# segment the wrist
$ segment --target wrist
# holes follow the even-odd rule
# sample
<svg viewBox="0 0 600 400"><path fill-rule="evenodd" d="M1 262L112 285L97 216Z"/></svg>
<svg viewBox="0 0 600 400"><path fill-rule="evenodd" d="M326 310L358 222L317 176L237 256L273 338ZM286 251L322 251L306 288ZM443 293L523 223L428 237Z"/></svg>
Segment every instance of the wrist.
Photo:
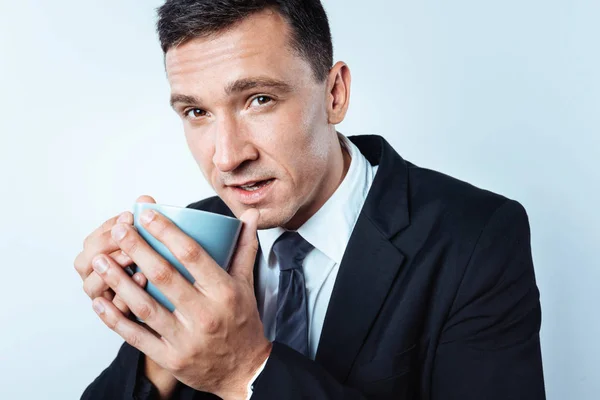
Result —
<svg viewBox="0 0 600 400"><path fill-rule="evenodd" d="M225 400L244 400L248 399L251 392L251 387L253 383L262 370L270 355L272 348L272 343L268 341L259 351L258 351L250 362L246 364L246 367L240 370L237 376L235 383L225 386L223 393L214 393Z"/></svg>
<svg viewBox="0 0 600 400"><path fill-rule="evenodd" d="M168 399L172 395L176 388L178 381L171 373L160 366L147 356L144 356L144 373L146 377L156 388L159 394L159 399Z"/></svg>

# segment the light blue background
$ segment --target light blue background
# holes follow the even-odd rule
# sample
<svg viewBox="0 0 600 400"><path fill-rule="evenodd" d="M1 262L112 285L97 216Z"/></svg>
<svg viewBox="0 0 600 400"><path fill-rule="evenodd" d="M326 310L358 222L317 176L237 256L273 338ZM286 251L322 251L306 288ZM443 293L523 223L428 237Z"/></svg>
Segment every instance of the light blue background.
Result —
<svg viewBox="0 0 600 400"><path fill-rule="evenodd" d="M600 281L599 243L600 151L600 4L599 0L527 1L383 1L329 0L325 2L331 21L337 59L348 61L353 75L352 98L348 119L338 128L346 134L373 133L383 134L405 158L420 165L441 171L521 201L529 212L535 263L543 309L542 343L548 399L596 400L600 395L600 321L598 285ZM0 0L0 154L2 287L0 294L0 399L75 399L112 359L122 341L95 316L72 264L86 235L106 219L127 209L139 194L151 194L161 203L183 205L212 194L186 147L179 120L168 106L168 88L154 28L154 7L162 2L145 0Z"/></svg>

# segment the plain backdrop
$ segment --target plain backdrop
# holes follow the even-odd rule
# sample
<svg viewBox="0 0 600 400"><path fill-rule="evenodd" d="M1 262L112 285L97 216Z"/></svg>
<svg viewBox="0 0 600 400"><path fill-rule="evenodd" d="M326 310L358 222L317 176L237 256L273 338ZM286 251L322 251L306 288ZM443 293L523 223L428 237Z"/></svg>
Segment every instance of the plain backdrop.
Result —
<svg viewBox="0 0 600 400"><path fill-rule="evenodd" d="M421 166L435 169L522 202L530 217L533 253L543 309L542 346L548 399L594 400L600 393L599 245L600 151L600 57L598 49L600 6L599 0L416 1L394 0L325 0L335 43L335 59L348 62L353 76L350 113L338 130L347 134L381 133L405 158ZM0 0L0 183L1 187L0 399L77 399L88 384L111 362L123 340L105 326L93 311L72 264L86 235L106 219L131 207L138 194L150 194L163 203L183 206L213 194L187 150L180 121L168 106L169 91L155 30L155 0Z"/></svg>

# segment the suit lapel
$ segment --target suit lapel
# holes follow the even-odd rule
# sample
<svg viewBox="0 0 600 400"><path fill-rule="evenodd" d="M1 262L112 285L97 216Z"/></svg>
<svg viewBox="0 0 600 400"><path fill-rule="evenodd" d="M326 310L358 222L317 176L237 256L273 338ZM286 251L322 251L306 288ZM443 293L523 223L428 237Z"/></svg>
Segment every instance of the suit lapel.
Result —
<svg viewBox="0 0 600 400"><path fill-rule="evenodd" d="M401 267L404 257L376 228L364 215L358 221L343 258L330 301L319 343L316 360L340 381L344 381L354 360L360 349Z"/></svg>
<svg viewBox="0 0 600 400"><path fill-rule="evenodd" d="M341 263L327 311L315 360L322 365L337 379L343 382L346 378L401 268L405 257L390 240L409 224L408 201L408 169L406 163L383 138L374 136L349 137L359 148L371 164L380 166L374 180L350 239Z"/></svg>

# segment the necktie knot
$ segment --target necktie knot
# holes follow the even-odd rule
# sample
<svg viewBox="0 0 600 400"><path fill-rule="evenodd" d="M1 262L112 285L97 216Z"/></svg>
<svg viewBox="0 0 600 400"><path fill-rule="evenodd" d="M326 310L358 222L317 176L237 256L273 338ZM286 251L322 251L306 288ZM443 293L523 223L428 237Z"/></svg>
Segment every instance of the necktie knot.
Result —
<svg viewBox="0 0 600 400"><path fill-rule="evenodd" d="M296 232L287 231L274 243L273 250L278 260L279 267L281 271L293 269L298 269L302 268L302 263L307 254L312 250L313 246L308 242L299 234Z"/></svg>

